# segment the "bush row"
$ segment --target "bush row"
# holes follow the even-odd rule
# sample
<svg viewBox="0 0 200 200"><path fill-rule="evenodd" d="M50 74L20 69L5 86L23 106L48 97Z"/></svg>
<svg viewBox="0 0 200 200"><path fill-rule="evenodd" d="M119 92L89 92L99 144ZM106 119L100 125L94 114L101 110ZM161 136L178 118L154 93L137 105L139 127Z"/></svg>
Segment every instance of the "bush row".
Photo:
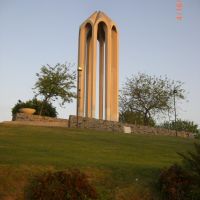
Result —
<svg viewBox="0 0 200 200"><path fill-rule="evenodd" d="M55 107L50 103L46 102L43 102L35 98L31 99L33 100L29 100L25 102L24 102L20 100L19 99L16 105L15 103L15 105L12 109L12 115L13 117L19 112L20 108L32 108L36 110L35 115L39 115L40 113L41 108L43 107L41 115L44 116L52 117L56 117L57 116L57 112Z"/></svg>

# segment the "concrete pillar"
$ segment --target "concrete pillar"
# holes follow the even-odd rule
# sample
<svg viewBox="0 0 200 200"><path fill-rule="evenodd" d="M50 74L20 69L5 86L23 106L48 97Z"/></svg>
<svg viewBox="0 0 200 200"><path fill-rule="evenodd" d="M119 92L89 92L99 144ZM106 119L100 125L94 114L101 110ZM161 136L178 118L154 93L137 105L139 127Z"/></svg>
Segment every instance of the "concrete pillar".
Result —
<svg viewBox="0 0 200 200"><path fill-rule="evenodd" d="M79 116L83 116L84 114L84 89L85 75L84 77L85 69L85 44L86 46L85 33L86 32L85 28L80 28L79 33L79 48L78 52L79 56L78 63L78 68L79 68L83 69L77 73L79 73L79 87L78 85L79 92L79 107L78 105L79 112L78 110Z"/></svg>
<svg viewBox="0 0 200 200"><path fill-rule="evenodd" d="M110 102L111 100L110 109L111 113L110 120L113 121L118 121L118 36L117 31L114 25L111 31L111 38L112 42L111 57L112 61L111 68L111 97Z"/></svg>

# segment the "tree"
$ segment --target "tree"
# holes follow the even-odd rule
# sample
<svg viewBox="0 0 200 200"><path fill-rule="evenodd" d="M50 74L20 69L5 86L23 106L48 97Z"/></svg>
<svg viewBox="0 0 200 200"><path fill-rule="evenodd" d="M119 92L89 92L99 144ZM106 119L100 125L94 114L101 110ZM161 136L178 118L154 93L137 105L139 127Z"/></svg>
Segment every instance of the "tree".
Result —
<svg viewBox="0 0 200 200"><path fill-rule="evenodd" d="M174 110L174 94L176 97L176 101L183 99L185 99L185 90L182 88L183 84L181 81L177 81L169 80L166 76L163 78L161 77L151 76L144 73L137 74L139 75L128 77L121 91L120 98L120 113L123 113L127 111L132 112L140 112L143 116L143 120L145 125L149 124L151 118L155 117L156 114L161 114L172 113ZM176 90L175 94L172 91Z"/></svg>
<svg viewBox="0 0 200 200"><path fill-rule="evenodd" d="M163 122L165 123L161 124L161 127L174 130L181 131L185 131L193 133L198 133L198 125L196 124L192 121L190 121L178 119L176 122L176 124L174 121L170 122Z"/></svg>
<svg viewBox="0 0 200 200"><path fill-rule="evenodd" d="M143 113L139 112L133 112L126 110L128 111L122 112L120 112L119 119L119 121L132 124L144 125L144 117ZM150 119L149 120L148 125L151 126L155 126L155 122L152 118Z"/></svg>
<svg viewBox="0 0 200 200"><path fill-rule="evenodd" d="M75 89L75 83L76 75L75 71L71 71L71 65L69 64L62 64L58 63L53 67L47 64L45 67L45 65L41 67L40 73L36 73L38 80L37 80L33 89L36 95L36 97L39 96L39 95L43 97L43 103L41 107L40 114L42 113L43 107L45 103L45 102L49 102L57 100L58 98L61 100L61 104L59 105L63 105L67 102L72 102L74 97L76 97L76 93L72 91L74 87Z"/></svg>

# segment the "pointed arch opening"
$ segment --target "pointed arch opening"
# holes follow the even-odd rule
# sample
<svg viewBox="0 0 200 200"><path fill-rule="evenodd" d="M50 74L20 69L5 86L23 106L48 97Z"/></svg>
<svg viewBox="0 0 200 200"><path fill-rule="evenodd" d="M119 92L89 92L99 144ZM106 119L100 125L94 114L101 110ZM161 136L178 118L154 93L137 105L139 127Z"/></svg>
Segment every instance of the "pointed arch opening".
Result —
<svg viewBox="0 0 200 200"><path fill-rule="evenodd" d="M92 44L92 26L89 22L85 25L86 33L86 37L85 54L85 71L84 75L85 79L84 83L85 87L84 96L84 115L87 117L92 117L92 108L91 104L92 100L92 86L91 88L92 80Z"/></svg>
<svg viewBox="0 0 200 200"><path fill-rule="evenodd" d="M99 119L105 119L105 47L106 35L107 25L105 24L106 23L102 21L98 23L97 35L98 45L97 47L98 51L97 60L99 61L97 65L97 96L100 98L97 98L97 104L99 109L97 111L97 115Z"/></svg>
<svg viewBox="0 0 200 200"><path fill-rule="evenodd" d="M118 120L118 114L116 116L116 113L118 113L118 88L118 84L115 83L118 82L118 35L117 30L115 25L113 25L111 31L111 66L111 89L112 87L111 94L111 102L112 102L110 106L111 118L115 120Z"/></svg>

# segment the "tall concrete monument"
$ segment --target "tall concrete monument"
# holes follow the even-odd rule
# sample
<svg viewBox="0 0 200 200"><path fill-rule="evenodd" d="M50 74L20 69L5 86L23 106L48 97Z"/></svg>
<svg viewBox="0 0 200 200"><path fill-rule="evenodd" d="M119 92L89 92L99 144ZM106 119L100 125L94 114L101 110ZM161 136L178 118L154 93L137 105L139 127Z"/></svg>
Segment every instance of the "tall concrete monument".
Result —
<svg viewBox="0 0 200 200"><path fill-rule="evenodd" d="M99 115L99 119L103 119L111 121L118 121L118 31L116 25L107 15L100 11L96 11L84 22L81 24L79 32L79 44L78 67L78 87L77 110L77 115L79 116L96 118L96 106L97 102L96 95L96 86L99 86L98 92ZM96 76L98 68L99 69L99 73L98 81L99 79L99 84L96 83L97 76ZM97 57L99 58L98 64L100 65L97 69ZM96 55L99 51L99 56ZM100 44L98 46L97 40ZM97 46L99 49L98 51Z"/></svg>

